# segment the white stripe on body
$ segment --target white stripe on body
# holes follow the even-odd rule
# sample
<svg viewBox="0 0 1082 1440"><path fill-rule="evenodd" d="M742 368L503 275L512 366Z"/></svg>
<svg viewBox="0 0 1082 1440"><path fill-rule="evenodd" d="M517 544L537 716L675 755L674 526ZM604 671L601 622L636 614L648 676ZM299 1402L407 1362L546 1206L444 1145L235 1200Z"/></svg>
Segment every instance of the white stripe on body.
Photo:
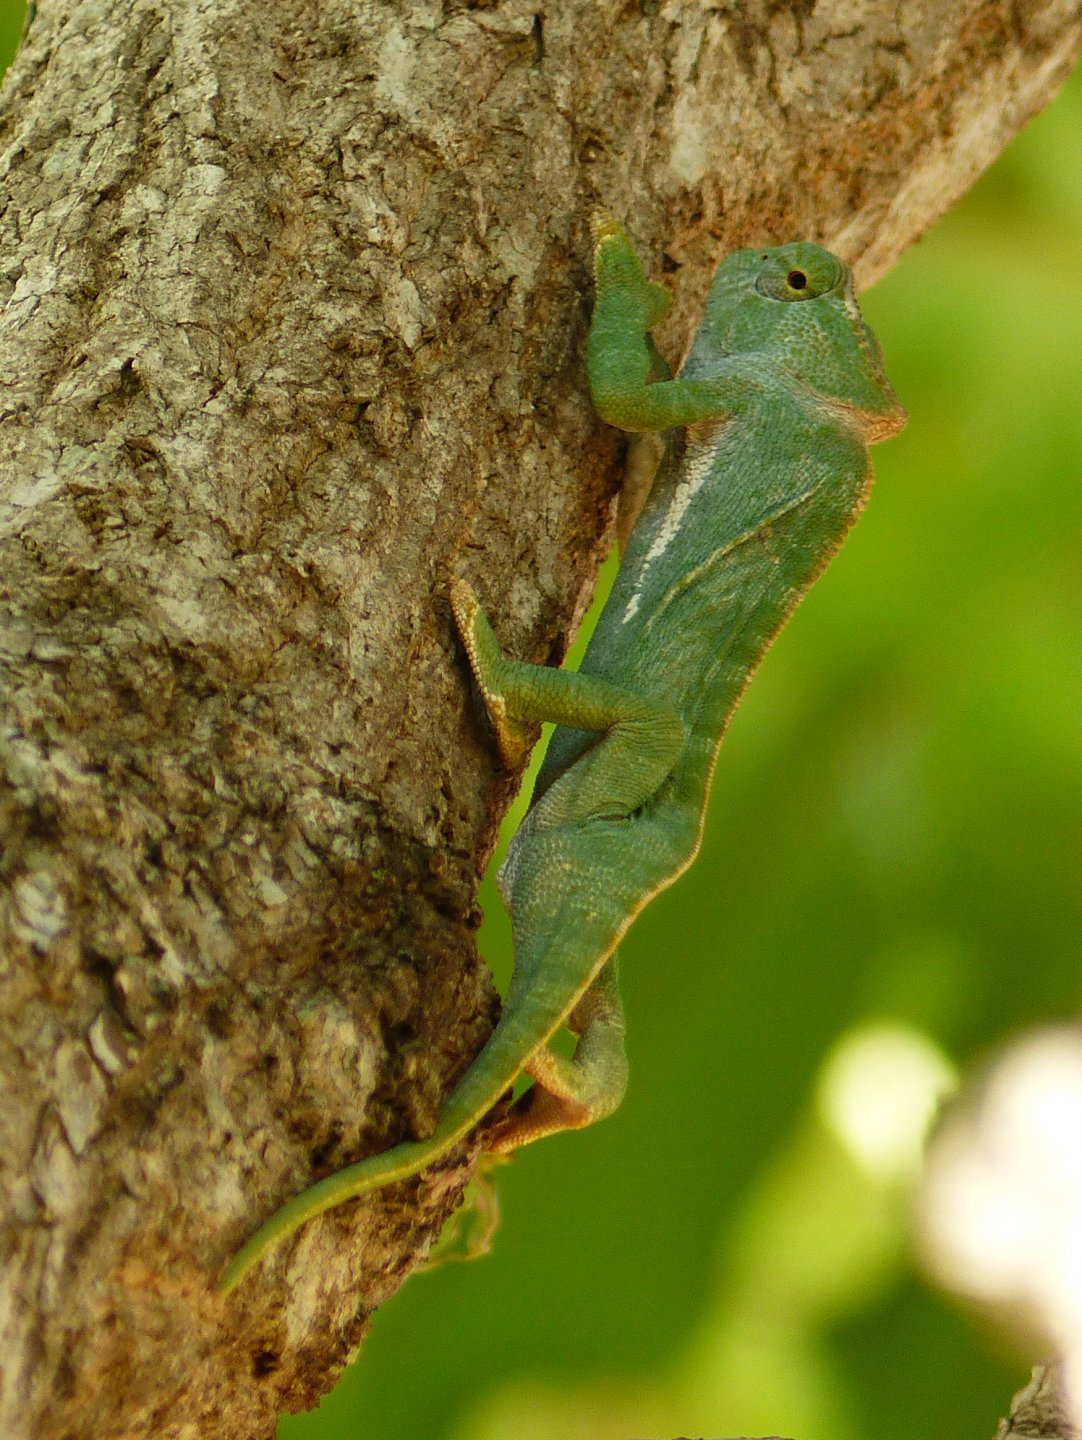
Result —
<svg viewBox="0 0 1082 1440"><path fill-rule="evenodd" d="M680 530L689 507L712 469L719 447L723 425L713 424L703 428L704 434L690 441L685 454L681 477L673 490L666 515L642 562L638 586L627 603L622 622L627 624L640 609L641 589L654 562L661 557Z"/></svg>

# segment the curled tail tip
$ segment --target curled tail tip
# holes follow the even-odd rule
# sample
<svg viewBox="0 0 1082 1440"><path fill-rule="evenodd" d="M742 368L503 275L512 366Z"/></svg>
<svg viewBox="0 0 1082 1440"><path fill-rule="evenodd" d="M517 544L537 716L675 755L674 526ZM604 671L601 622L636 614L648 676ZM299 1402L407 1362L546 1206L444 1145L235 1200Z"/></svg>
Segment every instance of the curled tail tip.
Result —
<svg viewBox="0 0 1082 1440"><path fill-rule="evenodd" d="M224 1297L233 1292L242 1282L259 1261L261 1254L252 1254L246 1245L232 1258L218 1277L215 1287L218 1293Z"/></svg>

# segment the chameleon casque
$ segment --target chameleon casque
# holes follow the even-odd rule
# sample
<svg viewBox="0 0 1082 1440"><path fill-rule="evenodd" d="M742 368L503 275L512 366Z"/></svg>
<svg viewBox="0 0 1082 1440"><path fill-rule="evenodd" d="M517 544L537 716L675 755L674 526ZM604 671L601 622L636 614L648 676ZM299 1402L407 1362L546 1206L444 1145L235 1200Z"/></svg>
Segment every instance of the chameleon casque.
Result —
<svg viewBox="0 0 1082 1440"><path fill-rule="evenodd" d="M471 1130L524 1071L535 1082L485 1138L488 1149L502 1153L556 1130L586 1125L617 1108L627 1083L623 1015L616 982L616 946L641 908L689 867L698 849L715 758L731 715L763 653L836 549L864 503L872 476L867 446L897 433L907 418L886 377L878 344L860 316L848 267L811 242L735 252L723 261L712 284L703 320L678 379L672 379L647 334L669 308L669 292L648 279L622 226L605 219L595 225L596 299L586 351L594 407L604 420L631 433L688 427L683 456L664 460L626 547L621 569L577 673L506 659L469 585L456 581L451 596L455 618L505 760L517 765L526 750L526 721L557 722L528 812L513 841L499 879L512 918L515 968L499 1024L445 1102L433 1135L377 1154L317 1183L277 1211L234 1257L220 1283L228 1291L280 1240L326 1208L423 1170ZM579 1038L573 1059L557 1055L547 1043L563 1023Z"/></svg>

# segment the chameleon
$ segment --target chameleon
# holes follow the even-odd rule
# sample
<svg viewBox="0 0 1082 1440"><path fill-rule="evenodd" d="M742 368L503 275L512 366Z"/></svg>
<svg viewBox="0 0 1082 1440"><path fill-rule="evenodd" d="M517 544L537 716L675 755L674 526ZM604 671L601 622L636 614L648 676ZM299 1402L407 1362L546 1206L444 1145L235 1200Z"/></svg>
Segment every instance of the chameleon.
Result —
<svg viewBox="0 0 1082 1440"><path fill-rule="evenodd" d="M617 985L616 947L639 911L691 864L699 847L715 759L732 714L765 651L840 544L865 502L873 476L867 447L900 431L907 417L887 378L879 345L860 314L849 267L817 243L799 242L732 253L717 267L701 323L678 377L673 379L649 333L670 308L671 292L649 278L623 226L604 216L594 222L595 300L587 342L587 371L594 408L604 421L636 436L685 428L684 445L670 442L627 540L620 569L577 672L507 658L471 586L459 577L449 587L454 618L505 764L519 766L529 747L532 722L556 722L529 807L498 878L512 921L514 971L500 1018L490 1038L444 1102L434 1133L355 1163L313 1185L274 1213L231 1260L219 1284L228 1292L281 1240L330 1206L420 1173L479 1125L520 1075L534 1082L484 1136L485 1149L499 1156L548 1134L597 1122L618 1107L627 1084L623 1010ZM577 1039L573 1057L556 1053L548 1043L564 1024Z"/></svg>

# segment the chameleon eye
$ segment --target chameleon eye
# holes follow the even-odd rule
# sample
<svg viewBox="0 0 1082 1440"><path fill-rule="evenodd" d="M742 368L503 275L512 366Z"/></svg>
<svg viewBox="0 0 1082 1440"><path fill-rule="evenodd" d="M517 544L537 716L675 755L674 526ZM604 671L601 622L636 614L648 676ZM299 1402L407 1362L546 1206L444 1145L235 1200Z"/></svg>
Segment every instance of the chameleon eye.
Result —
<svg viewBox="0 0 1082 1440"><path fill-rule="evenodd" d="M766 298L777 301L790 302L809 301L827 294L839 284L844 273L843 267L830 253L813 244L797 244L761 253L759 270L754 282L755 289Z"/></svg>

